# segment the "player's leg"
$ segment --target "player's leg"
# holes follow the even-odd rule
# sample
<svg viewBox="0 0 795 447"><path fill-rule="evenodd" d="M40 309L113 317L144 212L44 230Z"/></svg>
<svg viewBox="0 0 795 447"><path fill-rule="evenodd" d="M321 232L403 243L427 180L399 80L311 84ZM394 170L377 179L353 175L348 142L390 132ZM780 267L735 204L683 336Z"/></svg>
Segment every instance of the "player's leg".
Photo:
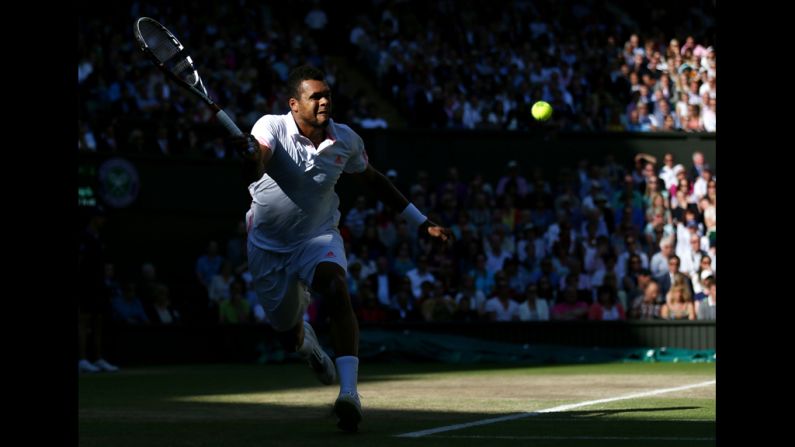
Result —
<svg viewBox="0 0 795 447"><path fill-rule="evenodd" d="M358 369L358 342L359 335L358 324L352 307L346 280L347 263L342 238L336 229L308 241L295 256L299 258L297 265L303 265L300 276L312 285L312 290L322 298L330 317L332 338L337 357L335 361L340 384L340 393L335 404L334 409L339 419L338 427L348 431L356 431L362 415L357 389Z"/></svg>
<svg viewBox="0 0 795 447"><path fill-rule="evenodd" d="M321 382L329 385L334 382L336 375L332 361L320 346L312 328L302 319L310 300L309 288L288 265L290 254L275 253L262 250L249 244L248 250L249 258L249 268L253 276L254 287L260 303L265 311L269 323L279 334L280 341L287 352L296 352L309 363Z"/></svg>
<svg viewBox="0 0 795 447"><path fill-rule="evenodd" d="M337 264L330 262L322 262L317 265L313 282L313 290L317 291L323 298L330 315L332 335L337 356L335 361L340 382L340 393L334 405L334 411L339 419L338 427L347 431L356 431L363 415L357 389L358 371L358 340L359 334L357 321L352 306L345 279L345 270Z"/></svg>
<svg viewBox="0 0 795 447"><path fill-rule="evenodd" d="M326 385L332 385L336 378L336 371L331 359L322 348L312 327L309 322L302 320L311 298L310 290L302 280L290 275L288 282L288 289L280 307L275 313L285 312L295 323L290 331L292 337L291 341L293 350L306 360L320 382Z"/></svg>
<svg viewBox="0 0 795 447"><path fill-rule="evenodd" d="M336 263L326 262L320 262L316 268L312 288L323 297L331 322L331 329L335 351L338 357L347 356L358 356L358 323L352 307L349 293L347 287L345 270Z"/></svg>

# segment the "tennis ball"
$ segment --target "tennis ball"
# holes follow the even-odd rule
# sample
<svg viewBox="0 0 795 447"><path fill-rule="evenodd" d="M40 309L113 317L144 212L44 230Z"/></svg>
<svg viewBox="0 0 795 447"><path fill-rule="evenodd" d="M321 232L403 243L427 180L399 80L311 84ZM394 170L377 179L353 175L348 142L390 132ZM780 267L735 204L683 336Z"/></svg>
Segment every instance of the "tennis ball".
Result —
<svg viewBox="0 0 795 447"><path fill-rule="evenodd" d="M550 104L544 101L537 101L532 107L531 111L532 115L536 120L541 121L546 121L551 117L553 110Z"/></svg>

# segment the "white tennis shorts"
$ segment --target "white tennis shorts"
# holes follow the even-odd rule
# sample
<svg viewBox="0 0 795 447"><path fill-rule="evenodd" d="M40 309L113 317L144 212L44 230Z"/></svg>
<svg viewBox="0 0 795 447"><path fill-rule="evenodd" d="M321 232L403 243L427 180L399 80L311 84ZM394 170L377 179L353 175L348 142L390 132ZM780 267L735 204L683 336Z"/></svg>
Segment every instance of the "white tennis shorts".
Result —
<svg viewBox="0 0 795 447"><path fill-rule="evenodd" d="M255 246L249 241L247 245L249 270L253 278L253 285L259 301L265 311L269 324L277 331L286 331L291 329L302 320L311 298L310 289L317 264L321 262L332 262L338 264L347 272L347 260L345 254L343 241L337 228L303 242L297 249L290 252L282 253L264 250Z"/></svg>

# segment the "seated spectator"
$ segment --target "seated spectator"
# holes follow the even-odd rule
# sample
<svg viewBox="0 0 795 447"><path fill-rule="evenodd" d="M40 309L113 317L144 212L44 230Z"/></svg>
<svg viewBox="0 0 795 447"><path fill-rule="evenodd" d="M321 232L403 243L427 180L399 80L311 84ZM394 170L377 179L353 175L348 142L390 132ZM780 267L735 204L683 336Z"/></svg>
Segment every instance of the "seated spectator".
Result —
<svg viewBox="0 0 795 447"><path fill-rule="evenodd" d="M153 323L160 324L171 324L179 322L181 317L178 311L171 306L169 295L169 290L167 286L163 284L160 284L154 287L154 295L152 307L150 314L150 319Z"/></svg>
<svg viewBox="0 0 795 447"><path fill-rule="evenodd" d="M248 323L250 320L250 307L248 302L245 297L244 283L241 279L235 278L230 286L230 298L220 302L219 311L219 322L222 324L229 324Z"/></svg>
<svg viewBox="0 0 795 447"><path fill-rule="evenodd" d="M471 322L480 320L480 316L477 310L473 308L474 299L470 296L462 296L461 299L457 300L455 306L455 310L452 318L457 321Z"/></svg>
<svg viewBox="0 0 795 447"><path fill-rule="evenodd" d="M685 293L685 286L681 285L673 285L666 296L666 302L662 307L660 311L660 315L662 319L673 320L695 320L696 316L694 304Z"/></svg>
<svg viewBox="0 0 795 447"><path fill-rule="evenodd" d="M617 276L614 272L609 272L604 276L602 285L610 288L615 291L619 303L626 309L631 303L631 298L628 297L627 291L622 288L619 288ZM644 281L645 277L642 275L638 277L640 279L639 284L641 283L645 285L648 281ZM596 293L598 289L594 291L594 295L593 300L595 301L597 297Z"/></svg>
<svg viewBox="0 0 795 447"><path fill-rule="evenodd" d="M669 236L662 239L659 243L660 250L652 256L650 263L651 274L656 278L668 273L668 261L674 252L674 236Z"/></svg>
<svg viewBox="0 0 795 447"><path fill-rule="evenodd" d="M198 258L196 264L196 269L197 279L204 288L205 291L208 291L213 277L219 273L222 265L223 259L219 254L219 247L217 242L213 240L208 243L207 253Z"/></svg>
<svg viewBox="0 0 795 447"><path fill-rule="evenodd" d="M698 302L696 309L697 318L700 320L716 320L716 282L713 277L708 277L705 281L705 288L708 293L706 297Z"/></svg>
<svg viewBox="0 0 795 447"><path fill-rule="evenodd" d="M624 307L617 300L615 292L612 288L606 286L598 287L597 297L597 301L592 304L589 309L588 316L588 320L625 320L626 318Z"/></svg>
<svg viewBox="0 0 795 447"><path fill-rule="evenodd" d="M359 300L361 304L356 310L356 313L360 321L365 322L377 322L386 321L387 317L387 312L380 304L377 297L370 287L372 275L365 281L365 285L360 290Z"/></svg>
<svg viewBox="0 0 795 447"><path fill-rule="evenodd" d="M354 303L358 301L359 291L360 286L364 278L361 274L362 268L361 264L358 262L353 262L349 264L348 273L346 279L348 290L352 300Z"/></svg>
<svg viewBox="0 0 795 447"><path fill-rule="evenodd" d="M573 286L577 289L579 299L590 305L593 301L592 292L592 286L590 280L590 276L582 272L581 264L578 258L574 256L569 256L567 260L568 270L567 275L560 280L560 288L564 288L569 284Z"/></svg>
<svg viewBox="0 0 795 447"><path fill-rule="evenodd" d="M231 295L230 287L235 278L234 279L233 269L231 263L227 261L223 261L220 272L212 277L208 291L209 298L213 306L217 306L220 301L229 299Z"/></svg>
<svg viewBox="0 0 795 447"><path fill-rule="evenodd" d="M415 299L412 290L411 282L409 278L403 276L398 290L392 298L391 309L389 319L395 321L417 321L422 320L418 310L414 307Z"/></svg>
<svg viewBox="0 0 795 447"><path fill-rule="evenodd" d="M701 262L702 257L708 256L707 251L701 248L701 237L695 232L689 232L688 236L689 246L686 247L678 251L677 254L680 258L681 262L680 271L692 278L693 274L697 274L699 270L702 270Z"/></svg>
<svg viewBox="0 0 795 447"><path fill-rule="evenodd" d="M550 280L546 277L542 277L535 283L537 286L537 291L538 297L543 299L547 301L548 305L551 305L557 298L557 293L556 289L552 287Z"/></svg>
<svg viewBox="0 0 795 447"><path fill-rule="evenodd" d="M647 284L642 295L638 296L633 300L629 315L629 319L648 320L661 319L662 298L658 290L660 290L657 281L651 280Z"/></svg>
<svg viewBox="0 0 795 447"><path fill-rule="evenodd" d="M545 299L538 297L537 288L537 284L530 284L525 288L525 293L520 301L518 312L520 321L548 321L550 318L548 303Z"/></svg>
<svg viewBox="0 0 795 447"><path fill-rule="evenodd" d="M388 258L385 256L379 256L377 260L377 271L368 277L367 279L372 287L381 307L388 308L391 303L391 298L400 283L400 277L392 272L390 269Z"/></svg>
<svg viewBox="0 0 795 447"><path fill-rule="evenodd" d="M715 274L712 268L712 258L708 255L703 255L699 261L699 269L691 274L691 282L693 286L694 298L695 301L700 301L705 296L706 288L703 284L706 278L713 277Z"/></svg>
<svg viewBox="0 0 795 447"><path fill-rule="evenodd" d="M585 302L578 300L577 291L573 286L567 286L562 292L557 304L552 307L551 314L551 320L585 320L587 317L589 306Z"/></svg>
<svg viewBox="0 0 795 447"><path fill-rule="evenodd" d="M448 321L453 319L456 309L456 303L448 293L444 289L443 283L437 280L433 285L433 290L428 294L428 298L422 301L421 306L421 311L426 321Z"/></svg>
<svg viewBox="0 0 795 447"><path fill-rule="evenodd" d="M510 296L511 289L510 289L507 278L504 272L498 272L495 276L495 288L496 294L486 302L485 309L487 317L491 321L519 321L519 306Z"/></svg>
<svg viewBox="0 0 795 447"><path fill-rule="evenodd" d="M411 281L412 285L412 290L414 294L415 298L419 298L421 294L421 285L425 282L429 282L432 284L435 280L434 276L428 269L428 257L425 255L421 255L418 260L417 267L407 272L406 275Z"/></svg>
<svg viewBox="0 0 795 447"><path fill-rule="evenodd" d="M692 284L689 278L679 271L680 261L679 257L676 255L672 255L668 261L669 272L654 279L660 284L660 293L665 296L666 296L670 288L676 283L680 282L686 285L691 297L694 296Z"/></svg>
<svg viewBox="0 0 795 447"><path fill-rule="evenodd" d="M475 289L475 278L470 275L464 275L463 279L463 283L455 298L457 308L461 312L468 311L472 311L479 317L485 315L485 308L486 298L482 291ZM465 302L470 308L465 309L462 303Z"/></svg>
<svg viewBox="0 0 795 447"><path fill-rule="evenodd" d="M113 320L128 324L136 324L149 323L149 319L144 310L143 305L137 295L135 283L129 282L123 286L123 292L122 296L114 298L112 302Z"/></svg>
<svg viewBox="0 0 795 447"><path fill-rule="evenodd" d="M404 242L398 245L397 251L397 255L394 260L393 265L393 270L397 275L401 277L407 274L411 270L415 268L415 264L411 257L410 243Z"/></svg>

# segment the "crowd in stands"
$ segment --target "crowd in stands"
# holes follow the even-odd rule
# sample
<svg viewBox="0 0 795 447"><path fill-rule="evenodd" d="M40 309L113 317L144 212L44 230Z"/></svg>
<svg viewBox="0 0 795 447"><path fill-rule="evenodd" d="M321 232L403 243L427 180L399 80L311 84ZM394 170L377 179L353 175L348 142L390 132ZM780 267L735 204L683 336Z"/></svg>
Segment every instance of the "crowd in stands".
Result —
<svg viewBox="0 0 795 447"><path fill-rule="evenodd" d="M479 174L463 180L455 167L450 167L446 178L434 184L422 170L408 189L411 200L433 220L454 230L455 242L446 246L432 243L408 226L395 210L361 196L339 222L348 260L348 286L358 318L365 322L400 321L512 321L551 320L716 319L716 176L701 152L694 152L691 160L678 161L668 152L661 161L648 154L638 154L626 168L609 157L602 164L585 161L549 174L537 167L527 174L516 161L510 161L500 179L485 179ZM196 263L197 276L205 288L211 320L229 321L222 306L240 294L235 306L249 309L239 321L263 321L265 317L252 290L240 237L230 239L225 257L214 240ZM314 300L305 317L314 322L325 317L322 300Z"/></svg>
<svg viewBox="0 0 795 447"><path fill-rule="evenodd" d="M456 241L445 246L422 237L395 210L361 195L340 221L348 262L348 286L356 313L362 322L405 321L514 321L664 319L716 319L716 174L701 152L694 152L690 160L677 160L668 152L660 160L649 154L638 154L624 165L609 155L601 162L582 161L553 173L509 161L501 178L487 178L477 173L466 179L460 177L456 167L448 167L447 177L434 182L424 170L405 186L406 195L429 218L452 229ZM109 304L109 320L122 324L229 323L258 323L267 318L255 295L247 265L245 225L241 222L225 239L208 241L203 254L183 269L195 271L195 287L189 296L171 300L169 282L159 279L153 263L142 263L140 272L117 279L112 259L105 264L103 284ZM304 317L314 322L326 319L322 299L315 299ZM398 172L388 171L393 180Z"/></svg>
<svg viewBox="0 0 795 447"><path fill-rule="evenodd" d="M419 1L374 2L357 16L348 39L361 66L370 68L383 92L411 119L411 124L417 127L522 130L532 125L528 107L540 99L554 105L554 125L569 131L659 131L716 132L716 51L714 44L714 5L699 1L682 10L642 2L622 8L583 1L506 2L496 9L486 2L464 1Z"/></svg>
<svg viewBox="0 0 795 447"><path fill-rule="evenodd" d="M158 6L135 1L111 6L113 10L100 14L81 16L78 40L79 149L85 151L146 153L168 155L198 155L221 159L237 156L226 151L222 142L223 130L215 121L214 113L156 69L138 48L129 31L138 17L147 16L160 21L176 35L187 48L212 99L217 102L242 129L250 129L260 116L267 113L284 113L288 111L285 83L290 69L301 64L311 64L325 70L327 81L334 91L335 108L349 113L336 117L345 122L360 122L364 118L353 113L360 108L358 101L366 101L320 48L317 34L298 17L290 15L286 5L272 5L261 2L241 1L237 7L226 3L201 4L178 2ZM299 2L292 7L307 9L311 6L309 2Z"/></svg>
<svg viewBox="0 0 795 447"><path fill-rule="evenodd" d="M471 1L372 0L356 2L357 15L342 14L330 1L301 1L283 5L242 0L235 5L176 2L160 8L137 1L113 5L94 15L80 15L78 41L79 149L83 151L195 154L216 158L235 157L224 149L219 129L210 110L169 81L141 54L128 31L137 17L150 16L162 21L187 45L210 94L242 128L250 128L261 114L287 112L287 95L284 85L289 69L306 62L324 69L334 93L335 118L359 128L386 127L390 124L377 113L378 102L386 102L398 110L411 127L524 130L534 125L528 109L536 100L550 101L555 111L550 125L569 131L657 131L716 132L716 63L714 2L696 2L687 8L666 8L645 3L600 8L584 0L526 2L514 0L492 9L488 3ZM369 76L381 93L381 101L363 94L363 86L349 79L341 65Z"/></svg>

